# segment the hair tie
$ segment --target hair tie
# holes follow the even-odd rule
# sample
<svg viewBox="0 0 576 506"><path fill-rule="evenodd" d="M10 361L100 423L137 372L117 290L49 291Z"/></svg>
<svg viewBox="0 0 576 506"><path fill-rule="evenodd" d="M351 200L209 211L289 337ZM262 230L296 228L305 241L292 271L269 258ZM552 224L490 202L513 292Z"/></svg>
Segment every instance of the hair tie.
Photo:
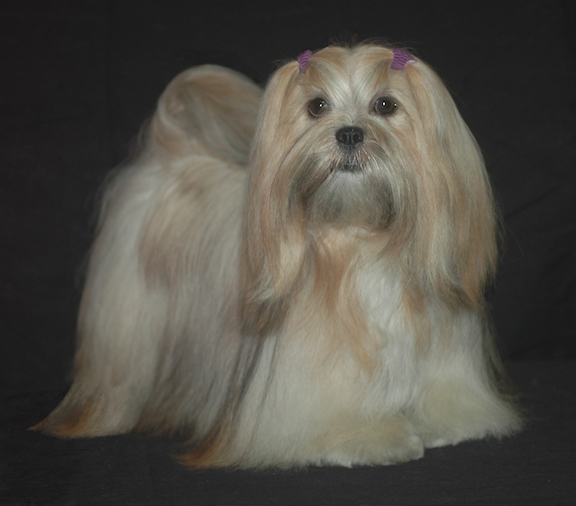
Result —
<svg viewBox="0 0 576 506"><path fill-rule="evenodd" d="M410 63L415 61L415 58L408 52L397 48L393 48L393 59L390 67L394 70L400 70L404 69L409 66Z"/></svg>
<svg viewBox="0 0 576 506"><path fill-rule="evenodd" d="M310 50L306 50L297 57L297 59L299 66L299 71L303 73L305 72L308 66L309 62L310 59L312 55L312 51Z"/></svg>

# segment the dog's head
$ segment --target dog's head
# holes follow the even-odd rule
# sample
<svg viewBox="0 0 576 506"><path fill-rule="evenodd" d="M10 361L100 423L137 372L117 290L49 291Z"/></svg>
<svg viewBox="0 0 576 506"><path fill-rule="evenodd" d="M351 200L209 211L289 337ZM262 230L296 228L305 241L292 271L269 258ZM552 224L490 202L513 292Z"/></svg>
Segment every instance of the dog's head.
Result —
<svg viewBox="0 0 576 506"><path fill-rule="evenodd" d="M328 228L368 235L381 241L381 254L398 265L407 280L419 290L448 300L451 304L476 306L481 303L483 285L495 262L495 216L490 187L478 147L441 80L426 64L403 51L375 45L350 47L331 46L284 65L273 76L265 92L253 147L246 219L245 256L251 280L258 280L257 299L286 296L302 269L312 235Z"/></svg>

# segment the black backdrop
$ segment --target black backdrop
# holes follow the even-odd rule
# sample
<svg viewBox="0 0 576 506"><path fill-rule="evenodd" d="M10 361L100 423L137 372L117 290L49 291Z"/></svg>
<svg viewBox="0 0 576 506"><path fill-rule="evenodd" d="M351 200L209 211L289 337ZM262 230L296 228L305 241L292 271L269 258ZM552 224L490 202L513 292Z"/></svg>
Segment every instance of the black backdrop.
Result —
<svg viewBox="0 0 576 506"><path fill-rule="evenodd" d="M1 415L7 417L3 466L7 478L0 483L7 504L90 503L82 495L87 486L95 505L100 497L119 504L183 504L188 496L182 488L168 496L160 485L140 484L141 452L156 456L145 472L173 483L193 483L197 504L252 504L234 483L253 480L263 504L280 504L284 487L301 487L300 499L285 503L322 504L322 488L311 489L314 483L355 483L366 492L369 482L387 480L380 470L309 471L304 477L269 475L261 482L252 474L199 475L194 482L168 458L171 443L134 436L72 443L57 441L21 430L47 414L64 390L73 355L75 316L80 292L79 272L93 232L94 201L108 169L124 161L132 152L140 125L152 112L159 93L176 73L194 64L215 63L240 70L262 84L279 61L342 39L377 37L409 46L445 79L484 153L504 219L506 241L498 276L490 297L500 348L529 404L545 419L555 408L563 413L549 420L561 458L541 464L560 467L566 480L553 490L541 474L542 494L563 499L574 465L574 431L563 433L559 427L568 427L567 408L573 416L574 360L576 353L576 75L575 2L567 0L433 1L331 1L271 0L241 4L223 0L204 1L2 0L0 4L0 380L6 395ZM408 493L396 481L389 503L427 504L495 497L506 488L506 481L497 483L493 497L471 477L492 465L489 442L451 450L472 466L478 457L465 452L480 452L478 467L471 467L469 487L452 481L453 490L430 485L437 495L419 497L418 484ZM125 471L131 465L138 478L118 483L120 471L89 479L78 468L97 469L100 461ZM386 471L410 485L410 467ZM427 474L426 459L412 466L415 479ZM508 455L510 464L495 474L511 472L523 457ZM527 478L508 499L529 490ZM531 457L554 453L549 444ZM435 455L450 461L450 450L439 450ZM264 490L277 486L274 503ZM108 497L109 479L120 489ZM326 503L335 504L342 495L326 496ZM215 492L221 493L219 502L210 502ZM369 492L361 504L372 504ZM530 437L544 445L536 432ZM201 483L213 483L203 492Z"/></svg>

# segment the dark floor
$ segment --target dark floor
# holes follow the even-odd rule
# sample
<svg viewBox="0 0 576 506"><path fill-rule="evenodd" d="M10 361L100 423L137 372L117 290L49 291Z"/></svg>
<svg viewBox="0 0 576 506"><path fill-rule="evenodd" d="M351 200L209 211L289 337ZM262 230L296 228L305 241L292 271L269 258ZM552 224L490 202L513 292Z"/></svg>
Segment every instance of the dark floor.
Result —
<svg viewBox="0 0 576 506"><path fill-rule="evenodd" d="M172 458L183 450L176 442L140 435L74 440L61 440L24 430L45 416L59 399L54 392L30 391L7 394L2 411L2 448L5 460L0 488L0 504L101 505L251 505L424 505L465 504L546 505L575 504L576 498L576 386L575 363L568 361L527 361L508 364L511 376L521 394L521 401L526 417L526 427L520 434L506 439L462 443L457 446L428 450L423 459L398 466L366 468L313 468L296 472L191 471L184 468Z"/></svg>

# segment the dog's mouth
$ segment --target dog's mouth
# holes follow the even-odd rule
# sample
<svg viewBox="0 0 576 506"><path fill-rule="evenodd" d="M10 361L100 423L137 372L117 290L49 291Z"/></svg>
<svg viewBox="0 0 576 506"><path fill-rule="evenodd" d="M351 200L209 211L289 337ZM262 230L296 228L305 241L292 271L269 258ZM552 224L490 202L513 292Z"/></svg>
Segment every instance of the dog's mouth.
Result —
<svg viewBox="0 0 576 506"><path fill-rule="evenodd" d="M342 162L337 165L335 170L341 172L353 173L360 172L362 171L362 167L361 164L354 160L350 161L347 160Z"/></svg>
<svg viewBox="0 0 576 506"><path fill-rule="evenodd" d="M358 173L363 171L363 164L361 159L357 152L348 153L338 159L334 160L331 166L331 172Z"/></svg>

